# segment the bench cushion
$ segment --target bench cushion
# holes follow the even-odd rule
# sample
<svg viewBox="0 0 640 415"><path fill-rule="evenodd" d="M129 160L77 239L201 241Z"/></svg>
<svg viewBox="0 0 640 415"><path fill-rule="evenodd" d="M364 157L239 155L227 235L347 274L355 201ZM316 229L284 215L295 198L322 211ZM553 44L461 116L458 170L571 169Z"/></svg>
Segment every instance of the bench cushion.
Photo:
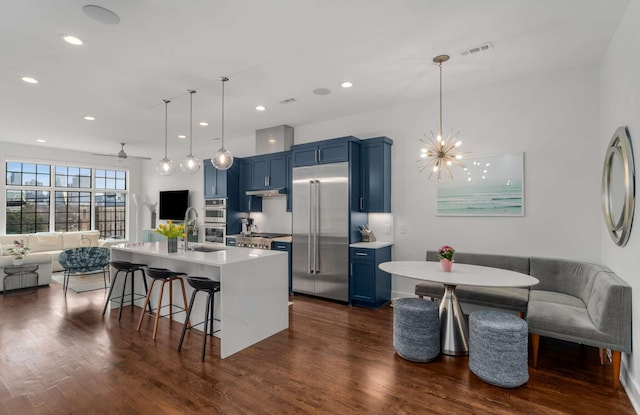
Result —
<svg viewBox="0 0 640 415"><path fill-rule="evenodd" d="M528 275L530 271L529 258L527 257L500 255L481 254L469 253L456 253L454 257L454 262L458 263L476 265L503 269L522 273ZM438 255L438 251L427 251L426 260L429 261L439 261Z"/></svg>
<svg viewBox="0 0 640 415"><path fill-rule="evenodd" d="M599 273L605 271L609 271L606 267L585 262L548 258L530 257L530 275L536 278L540 281L534 288L537 290L558 292L570 295L582 299L586 304L591 294L594 280Z"/></svg>

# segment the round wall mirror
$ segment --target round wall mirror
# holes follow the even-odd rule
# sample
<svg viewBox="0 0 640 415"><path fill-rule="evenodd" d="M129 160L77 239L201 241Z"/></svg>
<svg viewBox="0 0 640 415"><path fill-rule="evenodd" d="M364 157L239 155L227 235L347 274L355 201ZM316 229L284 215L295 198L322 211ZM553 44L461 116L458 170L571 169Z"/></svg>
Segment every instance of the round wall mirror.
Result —
<svg viewBox="0 0 640 415"><path fill-rule="evenodd" d="M630 136L626 127L620 127L615 132L609 144L605 157L602 179L602 201L604 217L609 233L615 243L620 246L625 246L628 241L633 220L635 201L635 172L633 152Z"/></svg>

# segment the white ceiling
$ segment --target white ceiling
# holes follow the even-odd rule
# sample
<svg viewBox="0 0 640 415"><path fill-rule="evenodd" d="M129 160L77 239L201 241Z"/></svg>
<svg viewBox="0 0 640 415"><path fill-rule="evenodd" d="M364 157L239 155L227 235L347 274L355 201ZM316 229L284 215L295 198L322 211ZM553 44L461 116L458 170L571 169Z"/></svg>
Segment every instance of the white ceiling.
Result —
<svg viewBox="0 0 640 415"><path fill-rule="evenodd" d="M163 158L165 98L173 100L169 107L169 157L179 159L188 151L188 143L176 136L189 133L188 88L199 91L193 97L193 151L219 147L221 102L219 76L226 75L232 79L226 84L225 146L238 156L254 154L248 144L255 130L281 124L300 125L364 112L402 102L422 100L438 93L438 72L431 59L438 54L451 54L451 60L443 65L445 93L598 63L629 1L625 0L195 0L0 0L0 141L13 142L94 152L117 153L120 141L126 142L128 154ZM91 20L81 9L87 4L101 5L118 14L121 20L116 26ZM457 52L490 41L494 49L462 58ZM74 34L86 43L76 48L62 41L61 34ZM314 88L329 88L332 92L324 97L311 93ZM37 86L21 82L22 75L39 79ZM355 87L343 90L339 84L349 79ZM260 103L268 108L262 113L254 109ZM84 115L95 115L96 121L84 121ZM297 100L287 105L278 102L290 98ZM202 120L210 122L208 128L197 125ZM36 144L38 138L47 139L47 144Z"/></svg>

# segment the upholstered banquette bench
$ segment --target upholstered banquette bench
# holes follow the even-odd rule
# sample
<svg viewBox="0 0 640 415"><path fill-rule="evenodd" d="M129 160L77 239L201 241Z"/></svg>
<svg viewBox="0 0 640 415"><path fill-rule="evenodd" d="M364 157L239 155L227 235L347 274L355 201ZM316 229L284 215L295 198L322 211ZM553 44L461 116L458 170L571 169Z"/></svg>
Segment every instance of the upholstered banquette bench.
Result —
<svg viewBox="0 0 640 415"><path fill-rule="evenodd" d="M517 311L521 316L525 314L531 336L533 366L537 367L539 337L544 336L591 346L612 351L613 380L615 389L619 387L619 377L621 352L631 353L631 287L607 267L591 263L548 258L456 253L454 262L506 269L528 274L538 279L540 283L530 288L495 288L463 286L456 287L456 294L462 303ZM421 282L416 285L415 294L421 297L441 298L444 290L440 283ZM427 251L427 261L438 261L438 255L436 251Z"/></svg>

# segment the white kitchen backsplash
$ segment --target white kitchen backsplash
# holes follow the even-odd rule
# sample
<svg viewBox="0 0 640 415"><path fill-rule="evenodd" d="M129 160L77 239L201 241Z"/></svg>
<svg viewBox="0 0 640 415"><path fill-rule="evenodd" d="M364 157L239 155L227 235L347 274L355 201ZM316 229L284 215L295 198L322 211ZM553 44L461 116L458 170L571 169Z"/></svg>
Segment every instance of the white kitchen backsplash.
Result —
<svg viewBox="0 0 640 415"><path fill-rule="evenodd" d="M292 215L290 212L286 212L286 196L278 196L276 197L263 197L262 202L262 213L252 213L251 215L258 227L258 232L279 233L288 234L292 234Z"/></svg>
<svg viewBox="0 0 640 415"><path fill-rule="evenodd" d="M368 213L368 223L369 227L373 232L375 236L377 241L394 242L393 233L393 215L390 213Z"/></svg>

